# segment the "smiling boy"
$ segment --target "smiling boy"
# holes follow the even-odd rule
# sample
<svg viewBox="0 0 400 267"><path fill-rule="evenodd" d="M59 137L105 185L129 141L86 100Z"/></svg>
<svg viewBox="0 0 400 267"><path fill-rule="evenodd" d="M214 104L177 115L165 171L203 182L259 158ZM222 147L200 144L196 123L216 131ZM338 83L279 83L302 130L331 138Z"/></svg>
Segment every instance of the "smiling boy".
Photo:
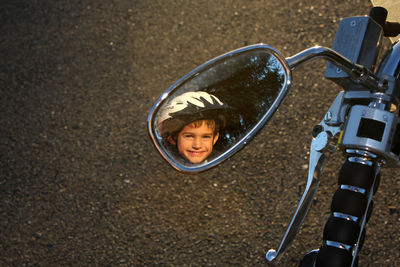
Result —
<svg viewBox="0 0 400 267"><path fill-rule="evenodd" d="M177 142L172 138L168 139L172 144L176 145L179 153L192 163L200 163L207 159L208 156L212 153L214 144L217 142L219 135L218 128L214 120L209 120L201 119L203 120L198 120L188 124L189 125L184 126L177 136Z"/></svg>
<svg viewBox="0 0 400 267"><path fill-rule="evenodd" d="M193 164L204 163L213 151L213 147L219 138L219 131L226 121L226 112L229 107L222 102L215 96L205 92L199 91L185 93L175 98L169 103L164 108L160 114L159 125L159 130L164 139L171 145L176 148L176 152L186 160Z"/></svg>

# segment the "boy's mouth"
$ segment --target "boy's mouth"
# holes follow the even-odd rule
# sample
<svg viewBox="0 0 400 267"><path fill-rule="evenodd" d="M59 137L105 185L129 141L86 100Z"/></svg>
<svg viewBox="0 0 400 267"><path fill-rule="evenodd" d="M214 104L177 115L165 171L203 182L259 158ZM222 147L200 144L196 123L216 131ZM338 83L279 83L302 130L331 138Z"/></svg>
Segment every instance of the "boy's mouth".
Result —
<svg viewBox="0 0 400 267"><path fill-rule="evenodd" d="M206 152L204 151L193 151L189 150L188 153L192 156L200 156L204 154Z"/></svg>

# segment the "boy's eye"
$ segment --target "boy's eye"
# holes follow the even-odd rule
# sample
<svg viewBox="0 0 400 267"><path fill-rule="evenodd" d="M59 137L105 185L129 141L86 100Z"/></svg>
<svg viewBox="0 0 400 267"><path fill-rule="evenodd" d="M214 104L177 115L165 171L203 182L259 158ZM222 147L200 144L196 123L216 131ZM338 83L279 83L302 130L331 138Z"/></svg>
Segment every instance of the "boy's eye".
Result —
<svg viewBox="0 0 400 267"><path fill-rule="evenodd" d="M207 139L211 139L213 137L210 135L205 135L207 136L203 136L203 138Z"/></svg>
<svg viewBox="0 0 400 267"><path fill-rule="evenodd" d="M193 135L191 134L184 134L184 136L183 134L184 138L193 138Z"/></svg>

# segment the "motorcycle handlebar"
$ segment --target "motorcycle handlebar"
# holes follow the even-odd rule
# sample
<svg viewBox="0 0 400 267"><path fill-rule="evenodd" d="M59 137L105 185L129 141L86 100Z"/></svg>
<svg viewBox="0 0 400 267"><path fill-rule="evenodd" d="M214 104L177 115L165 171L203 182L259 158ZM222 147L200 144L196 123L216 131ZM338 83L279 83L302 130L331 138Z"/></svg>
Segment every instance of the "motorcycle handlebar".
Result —
<svg viewBox="0 0 400 267"><path fill-rule="evenodd" d="M388 87L388 82L385 80L378 77L367 68L361 65L353 63L348 59L337 52L330 48L325 47L321 46L314 46L299 53L291 57L286 58L288 64L292 70L301 65L307 62L317 58L323 58L328 60L337 66L350 75L354 82L362 85L373 91L377 91L380 92L385 91Z"/></svg>

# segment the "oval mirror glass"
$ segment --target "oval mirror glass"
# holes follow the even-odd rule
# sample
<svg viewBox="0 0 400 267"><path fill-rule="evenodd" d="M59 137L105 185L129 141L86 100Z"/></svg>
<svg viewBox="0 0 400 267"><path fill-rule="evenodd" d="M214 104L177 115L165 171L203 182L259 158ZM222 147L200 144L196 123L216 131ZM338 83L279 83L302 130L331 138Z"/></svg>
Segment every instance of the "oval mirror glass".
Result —
<svg viewBox="0 0 400 267"><path fill-rule="evenodd" d="M291 83L291 72L286 60L272 47L262 44L258 44L235 50L218 57L200 66L180 79L165 92L154 105L148 117L148 125L150 136L159 152L172 166L181 171L188 172L197 172L205 170L220 163L246 144L262 127L274 113L282 101Z"/></svg>

